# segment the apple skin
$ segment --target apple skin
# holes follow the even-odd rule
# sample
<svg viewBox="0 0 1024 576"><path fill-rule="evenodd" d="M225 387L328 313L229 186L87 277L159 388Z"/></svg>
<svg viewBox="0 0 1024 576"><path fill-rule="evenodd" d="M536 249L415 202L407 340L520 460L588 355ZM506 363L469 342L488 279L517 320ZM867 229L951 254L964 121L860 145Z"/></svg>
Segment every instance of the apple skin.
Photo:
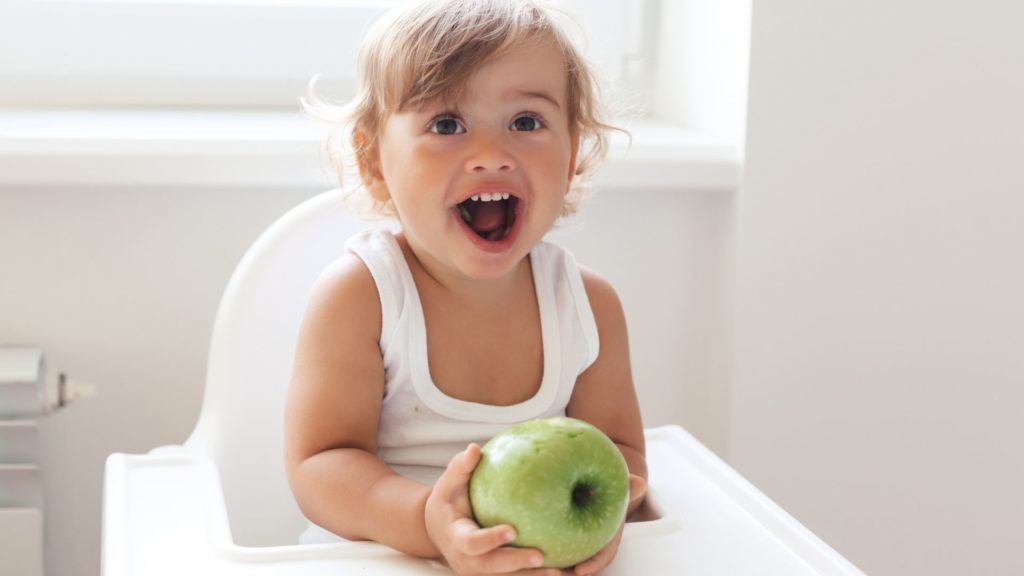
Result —
<svg viewBox="0 0 1024 576"><path fill-rule="evenodd" d="M590 558L612 540L624 519L629 500L629 471L624 458L616 445L600 429L580 420L563 416L529 421L509 428L495 436L483 446L481 459L470 478L469 495L475 520L482 528L509 523L518 533L511 546L537 548L544 554L544 567L566 568Z"/></svg>

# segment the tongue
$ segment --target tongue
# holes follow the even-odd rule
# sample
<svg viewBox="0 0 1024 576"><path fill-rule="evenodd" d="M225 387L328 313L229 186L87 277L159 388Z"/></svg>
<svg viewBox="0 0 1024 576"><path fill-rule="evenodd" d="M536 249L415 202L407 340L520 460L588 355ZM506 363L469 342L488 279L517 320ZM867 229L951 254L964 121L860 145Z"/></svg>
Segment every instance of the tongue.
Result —
<svg viewBox="0 0 1024 576"><path fill-rule="evenodd" d="M481 234L486 234L505 227L507 218L505 202L494 201L490 202L471 202L469 210L472 217L472 221L468 223L473 230Z"/></svg>

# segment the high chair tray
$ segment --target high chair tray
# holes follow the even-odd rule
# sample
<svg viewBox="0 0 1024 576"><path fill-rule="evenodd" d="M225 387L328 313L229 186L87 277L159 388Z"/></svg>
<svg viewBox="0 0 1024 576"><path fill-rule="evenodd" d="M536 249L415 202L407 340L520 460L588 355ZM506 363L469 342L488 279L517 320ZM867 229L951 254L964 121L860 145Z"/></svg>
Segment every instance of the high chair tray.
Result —
<svg viewBox="0 0 1024 576"><path fill-rule="evenodd" d="M263 547L244 547L233 543L216 464L203 454L183 449L140 455L112 454L105 464L102 576L232 575L345 576L352 574L393 575L450 574L440 563L405 556L382 545L367 542ZM616 561L604 571L605 575L767 576L862 575L859 570L792 518L679 426L668 426L646 430L649 473L648 520L627 523Z"/></svg>

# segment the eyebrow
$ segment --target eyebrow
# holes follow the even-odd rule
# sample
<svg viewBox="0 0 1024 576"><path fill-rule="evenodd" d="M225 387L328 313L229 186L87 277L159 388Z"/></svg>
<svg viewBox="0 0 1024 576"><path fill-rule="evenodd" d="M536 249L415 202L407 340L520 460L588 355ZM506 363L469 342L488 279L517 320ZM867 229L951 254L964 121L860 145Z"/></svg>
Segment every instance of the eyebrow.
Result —
<svg viewBox="0 0 1024 576"><path fill-rule="evenodd" d="M560 110L562 105L551 95L548 92L542 91L518 90L515 94L520 97L541 99L549 102Z"/></svg>

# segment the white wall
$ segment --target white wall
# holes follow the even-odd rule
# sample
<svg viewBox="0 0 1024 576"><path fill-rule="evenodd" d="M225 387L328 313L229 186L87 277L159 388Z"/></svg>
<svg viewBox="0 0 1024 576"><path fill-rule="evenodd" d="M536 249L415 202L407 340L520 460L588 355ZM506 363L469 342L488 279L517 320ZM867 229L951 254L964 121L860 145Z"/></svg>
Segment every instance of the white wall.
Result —
<svg viewBox="0 0 1024 576"><path fill-rule="evenodd" d="M754 6L747 162L740 210L736 361L732 396L731 461L758 486L870 575L914 576L1024 573L1024 420L1021 409L1024 404L1024 178L1019 169L1024 143L1024 37L1020 33L1024 4L1010 1L952 2L831 2L785 0Z"/></svg>

